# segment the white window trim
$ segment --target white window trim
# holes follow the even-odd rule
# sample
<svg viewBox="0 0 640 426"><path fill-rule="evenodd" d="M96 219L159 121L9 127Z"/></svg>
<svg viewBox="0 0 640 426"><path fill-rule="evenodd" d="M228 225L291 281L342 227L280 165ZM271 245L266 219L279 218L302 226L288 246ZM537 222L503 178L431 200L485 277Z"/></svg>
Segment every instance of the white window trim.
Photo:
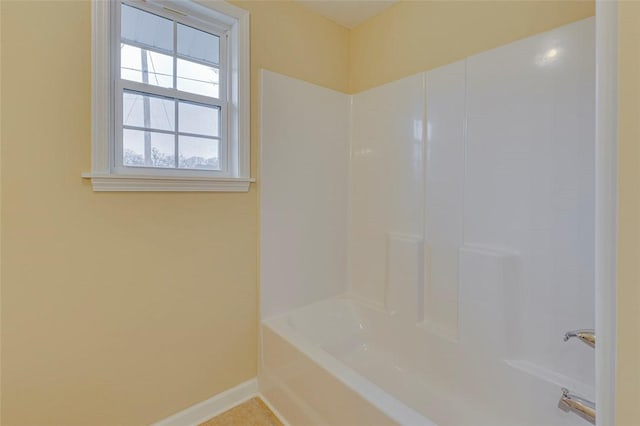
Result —
<svg viewBox="0 0 640 426"><path fill-rule="evenodd" d="M236 148L235 157L230 158L229 171L231 177L203 176L185 176L159 175L157 169L150 175L122 174L115 172L112 146L114 138L111 77L111 15L110 11L112 0L92 0L92 171L81 176L92 180L93 191L201 191L248 192L250 183L256 180L250 177L250 103L249 32L249 12L220 0L208 1L191 1L191 7L201 10L203 14L213 15L230 26L230 68L233 72L230 79L230 97L228 107L232 125L228 128L229 138ZM157 1L169 8L179 7L180 2L166 1Z"/></svg>

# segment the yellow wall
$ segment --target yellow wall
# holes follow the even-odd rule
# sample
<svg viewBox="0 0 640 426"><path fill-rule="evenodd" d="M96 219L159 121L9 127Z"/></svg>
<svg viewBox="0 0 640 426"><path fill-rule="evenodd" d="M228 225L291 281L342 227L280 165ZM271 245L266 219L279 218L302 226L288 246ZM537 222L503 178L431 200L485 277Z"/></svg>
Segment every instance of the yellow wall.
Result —
<svg viewBox="0 0 640 426"><path fill-rule="evenodd" d="M350 76L350 90L354 93L422 71L428 70L501 45L581 19L594 16L594 1L448 1L407 1L398 3L354 29L351 34L350 57L351 61Z"/></svg>
<svg viewBox="0 0 640 426"><path fill-rule="evenodd" d="M90 169L90 4L86 2L1 1L2 109L2 238L2 426L142 425L158 420L256 375L257 269L257 188L246 194L184 193L94 193L80 174ZM348 31L293 3L241 3L252 12L252 80L255 85L260 66L340 90L347 90ZM257 171L257 90L254 84L253 99L252 171Z"/></svg>
<svg viewBox="0 0 640 426"><path fill-rule="evenodd" d="M638 312L640 305L640 122L640 23L640 2L622 1L619 10L619 140L618 144L619 172L619 197L618 318L617 403L617 426L635 426L639 424L638 404L640 399L640 316Z"/></svg>
<svg viewBox="0 0 640 426"><path fill-rule="evenodd" d="M349 30L326 19L291 1L256 1L232 1L232 3L250 11L251 15L251 56L253 76L257 78L259 69L264 68L326 87L345 92L348 90L349 44ZM258 90L254 84L253 89L254 99L258 98ZM257 160L257 154L252 157Z"/></svg>

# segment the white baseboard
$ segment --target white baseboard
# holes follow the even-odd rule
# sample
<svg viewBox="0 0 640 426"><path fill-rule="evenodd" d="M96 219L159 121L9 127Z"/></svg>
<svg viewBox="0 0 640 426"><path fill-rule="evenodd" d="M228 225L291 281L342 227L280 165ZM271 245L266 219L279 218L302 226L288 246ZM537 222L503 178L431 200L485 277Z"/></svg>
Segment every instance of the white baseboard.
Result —
<svg viewBox="0 0 640 426"><path fill-rule="evenodd" d="M252 398L258 395L258 383L255 377L230 389L214 396L209 399L194 405L154 424L151 426L196 426L235 406Z"/></svg>

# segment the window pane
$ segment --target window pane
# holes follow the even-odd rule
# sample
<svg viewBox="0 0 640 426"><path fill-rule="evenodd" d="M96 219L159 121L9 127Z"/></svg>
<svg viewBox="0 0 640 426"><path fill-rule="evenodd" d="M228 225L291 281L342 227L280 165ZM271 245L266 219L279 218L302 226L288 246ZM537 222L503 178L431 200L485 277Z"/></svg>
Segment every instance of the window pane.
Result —
<svg viewBox="0 0 640 426"><path fill-rule="evenodd" d="M125 44L121 44L121 78L124 79L167 88L173 88L173 58L170 56Z"/></svg>
<svg viewBox="0 0 640 426"><path fill-rule="evenodd" d="M179 54L197 60L207 62L213 65L219 65L219 60L220 38L216 36L178 23L177 49Z"/></svg>
<svg viewBox="0 0 640 426"><path fill-rule="evenodd" d="M179 136L179 168L190 169L220 170L219 157L219 141L216 139L211 139L183 136Z"/></svg>
<svg viewBox="0 0 640 426"><path fill-rule="evenodd" d="M177 85L179 90L217 98L219 97L219 71L216 67L207 66L181 59L177 59Z"/></svg>
<svg viewBox="0 0 640 426"><path fill-rule="evenodd" d="M126 126L132 126L164 130L173 131L175 127L175 104L174 100L160 97L145 95L136 92L124 91L123 96L123 124Z"/></svg>
<svg viewBox="0 0 640 426"><path fill-rule="evenodd" d="M174 135L154 132L150 131L143 131L127 129L123 129L123 164L126 166L141 166L150 167L175 168L175 140Z"/></svg>
<svg viewBox="0 0 640 426"><path fill-rule="evenodd" d="M213 107L185 102L179 102L179 131L185 133L190 133L211 136L219 136L219 127L220 111L218 107Z"/></svg>
<svg viewBox="0 0 640 426"><path fill-rule="evenodd" d="M169 53L173 53L173 23L172 21L130 6L122 4L121 13L121 37L123 41L128 41L132 44L141 44L148 47L163 50Z"/></svg>

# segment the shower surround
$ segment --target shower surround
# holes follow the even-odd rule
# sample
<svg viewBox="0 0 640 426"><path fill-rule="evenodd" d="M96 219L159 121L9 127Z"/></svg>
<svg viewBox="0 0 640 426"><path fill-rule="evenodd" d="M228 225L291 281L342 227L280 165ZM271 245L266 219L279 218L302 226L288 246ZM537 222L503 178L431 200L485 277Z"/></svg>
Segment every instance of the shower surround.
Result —
<svg viewBox="0 0 640 426"><path fill-rule="evenodd" d="M260 208L261 212L261 331L259 377L260 391L290 424L374 424L506 426L511 425L582 425L585 420L556 408L562 387L594 400L594 351L576 341L562 342L565 330L594 327L594 130L595 78L594 19L587 19L354 95L346 95L264 70L262 75Z"/></svg>

